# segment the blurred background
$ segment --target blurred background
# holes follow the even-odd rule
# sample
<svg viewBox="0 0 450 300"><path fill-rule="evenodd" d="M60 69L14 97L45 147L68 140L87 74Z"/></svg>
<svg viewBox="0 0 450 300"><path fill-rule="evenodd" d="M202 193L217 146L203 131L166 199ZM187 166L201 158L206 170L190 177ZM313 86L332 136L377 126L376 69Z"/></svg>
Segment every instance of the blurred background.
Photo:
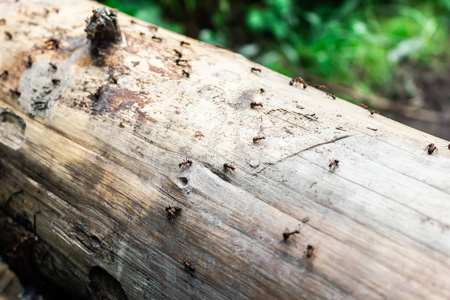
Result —
<svg viewBox="0 0 450 300"><path fill-rule="evenodd" d="M329 91L351 102L364 103L384 115L421 130L450 140L450 0L335 0L321 1L299 0L228 0L208 1L186 0L106 0L100 2L137 18L208 43L221 45L267 67L290 77L301 76L311 85L319 84L326 85Z"/></svg>

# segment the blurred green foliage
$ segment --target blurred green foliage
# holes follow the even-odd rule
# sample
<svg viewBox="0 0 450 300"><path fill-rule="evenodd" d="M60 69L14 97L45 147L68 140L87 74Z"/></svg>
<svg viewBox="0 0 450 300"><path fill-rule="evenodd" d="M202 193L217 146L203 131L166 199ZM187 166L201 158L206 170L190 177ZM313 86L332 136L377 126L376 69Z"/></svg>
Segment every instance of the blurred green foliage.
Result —
<svg viewBox="0 0 450 300"><path fill-rule="evenodd" d="M450 37L450 0L331 0L327 1L283 0L242 1L230 0L206 1L186 0L182 1L170 0L105 0L104 4L146 21L212 44L220 44L272 69L290 76L302 76L306 78L310 75L343 85L351 86L362 92L388 95L393 93L391 81L395 78L398 68L405 74L405 69L426 68L441 71L448 66L450 59L449 41Z"/></svg>

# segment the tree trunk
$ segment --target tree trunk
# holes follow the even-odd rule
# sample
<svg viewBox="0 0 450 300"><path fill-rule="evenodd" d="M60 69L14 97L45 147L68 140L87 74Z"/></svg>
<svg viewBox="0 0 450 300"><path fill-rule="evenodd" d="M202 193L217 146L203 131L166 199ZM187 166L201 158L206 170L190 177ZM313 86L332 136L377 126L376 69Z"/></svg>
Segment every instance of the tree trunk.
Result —
<svg viewBox="0 0 450 300"><path fill-rule="evenodd" d="M84 20L92 15L92 1L60 1L57 7L49 7L45 1L0 2L1 17L7 22L0 27L12 36L3 35L0 45L0 68L9 72L0 79L0 241L4 258L16 268L47 279L79 296L113 299L238 299L360 298L448 299L450 295L450 191L448 142L406 126L310 87L289 83L290 79L254 63L235 53L196 41L118 13L118 20L122 34L118 44L94 45L86 39ZM423 151L432 142L439 151ZM338 165L329 167L330 160L340 160ZM286 229L294 233L284 241ZM314 247L312 254L307 251L308 244ZM252 101L263 105L251 107Z"/></svg>

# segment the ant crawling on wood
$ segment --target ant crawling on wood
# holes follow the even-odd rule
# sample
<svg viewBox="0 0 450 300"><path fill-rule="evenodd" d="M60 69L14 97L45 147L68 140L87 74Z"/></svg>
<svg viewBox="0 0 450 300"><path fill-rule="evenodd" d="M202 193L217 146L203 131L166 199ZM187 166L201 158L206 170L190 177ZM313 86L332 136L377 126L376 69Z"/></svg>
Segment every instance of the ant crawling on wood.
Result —
<svg viewBox="0 0 450 300"><path fill-rule="evenodd" d="M176 61L175 59L176 65L180 66L184 66L183 65L179 63L182 63L187 64L188 62L187 60L181 59L176 59Z"/></svg>
<svg viewBox="0 0 450 300"><path fill-rule="evenodd" d="M288 240L290 236L292 236L296 234L300 234L300 231L299 230L295 230L290 232L287 230L282 234L283 238L283 241L287 241Z"/></svg>
<svg viewBox="0 0 450 300"><path fill-rule="evenodd" d="M99 100L102 93L103 87L102 85L101 87L99 87L96 91L94 95L95 99L95 100Z"/></svg>
<svg viewBox="0 0 450 300"><path fill-rule="evenodd" d="M309 258L313 256L315 248L314 246L309 244L308 246L307 244L306 251L306 257Z"/></svg>
<svg viewBox="0 0 450 300"><path fill-rule="evenodd" d="M260 140L267 139L264 137L253 137L253 143L255 143Z"/></svg>
<svg viewBox="0 0 450 300"><path fill-rule="evenodd" d="M335 95L330 93L326 93L326 95L330 97L334 100L336 100L336 96Z"/></svg>
<svg viewBox="0 0 450 300"><path fill-rule="evenodd" d="M187 78L191 77L190 76L190 73L184 70L182 70L182 75L186 77Z"/></svg>
<svg viewBox="0 0 450 300"><path fill-rule="evenodd" d="M184 261L184 267L186 272L191 273L191 274L195 272L195 268L193 267L191 262L187 261Z"/></svg>
<svg viewBox="0 0 450 300"><path fill-rule="evenodd" d="M180 207L171 207L170 205L166 207L165 210L167 213L167 215L168 219L172 219L181 212L182 208Z"/></svg>
<svg viewBox="0 0 450 300"><path fill-rule="evenodd" d="M113 75L111 74L109 77L109 79L110 83L117 84L118 82L117 78Z"/></svg>
<svg viewBox="0 0 450 300"><path fill-rule="evenodd" d="M438 151L437 147L433 144L435 143L430 143L425 149L425 151L428 150L428 154L430 155L436 150L437 153ZM450 148L450 143L449 145L449 150Z"/></svg>
<svg viewBox="0 0 450 300"><path fill-rule="evenodd" d="M180 44L180 46L185 46L183 45L190 46L190 43L183 41L181 41Z"/></svg>
<svg viewBox="0 0 450 300"><path fill-rule="evenodd" d="M49 64L52 68L53 70L57 70L57 66L54 64L50 62Z"/></svg>
<svg viewBox="0 0 450 300"><path fill-rule="evenodd" d="M376 111L371 109L366 105L361 103L361 104L358 105L367 110L368 110L372 117L375 113L379 113Z"/></svg>
<svg viewBox="0 0 450 300"><path fill-rule="evenodd" d="M231 165L227 163L226 163L223 165L226 172L227 169L232 169L230 170L235 171L235 167L234 167Z"/></svg>
<svg viewBox="0 0 450 300"><path fill-rule="evenodd" d="M12 40L13 37L11 33L7 31L4 32L8 39L11 40Z"/></svg>
<svg viewBox="0 0 450 300"><path fill-rule="evenodd" d="M250 103L251 108L254 108L258 106L263 107L262 103L258 103L253 101Z"/></svg>
<svg viewBox="0 0 450 300"><path fill-rule="evenodd" d="M289 83L292 87L294 84L295 83L299 83L303 85L303 89L306 89L308 87L307 83L302 79L304 78L299 77L295 77L294 79L293 77Z"/></svg>
<svg viewBox="0 0 450 300"><path fill-rule="evenodd" d="M52 83L55 84L60 84L61 80L59 79L52 79Z"/></svg>
<svg viewBox="0 0 450 300"><path fill-rule="evenodd" d="M33 63L31 55L28 55L28 60L26 66L26 68L31 68L31 67Z"/></svg>
<svg viewBox="0 0 450 300"><path fill-rule="evenodd" d="M156 36L152 36L152 38L153 40L158 42L161 43L162 42L162 38Z"/></svg>
<svg viewBox="0 0 450 300"><path fill-rule="evenodd" d="M182 53L179 51L175 49L173 49L173 50L178 57L181 58L182 57Z"/></svg>
<svg viewBox="0 0 450 300"><path fill-rule="evenodd" d="M190 166L192 165L192 161L188 159L187 159L179 164L179 168L182 168L180 167L188 165Z"/></svg>
<svg viewBox="0 0 450 300"><path fill-rule="evenodd" d="M335 168L338 167L339 161L340 160L335 159L333 160L331 160L329 164L330 171L333 167Z"/></svg>
<svg viewBox="0 0 450 300"><path fill-rule="evenodd" d="M251 72L256 73L257 72L261 73L261 69L253 67L251 68Z"/></svg>
<svg viewBox="0 0 450 300"><path fill-rule="evenodd" d="M14 94L15 94L15 95L20 97L21 93L22 92L20 92L16 89L10 89L10 92Z"/></svg>
<svg viewBox="0 0 450 300"><path fill-rule="evenodd" d="M147 25L148 29L156 31L158 30L158 27L154 25L148 25L148 27Z"/></svg>

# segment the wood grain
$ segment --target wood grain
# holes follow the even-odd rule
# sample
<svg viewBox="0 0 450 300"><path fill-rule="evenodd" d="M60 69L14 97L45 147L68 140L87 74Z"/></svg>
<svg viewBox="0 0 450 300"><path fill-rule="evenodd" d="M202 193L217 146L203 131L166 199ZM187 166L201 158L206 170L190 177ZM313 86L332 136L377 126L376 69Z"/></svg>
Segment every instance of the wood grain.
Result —
<svg viewBox="0 0 450 300"><path fill-rule="evenodd" d="M289 84L290 79L254 63L235 53L199 42L160 28L156 31L143 22L119 13L119 22L123 36L121 43L97 50L91 49L84 32L84 20L91 15L92 1L64 2L58 5L59 13L45 13L46 2L33 1L1 2L0 17L7 19L2 28L13 33L13 39L0 43L0 70L8 69L9 77L0 81L0 110L9 112L9 120L0 123L0 207L10 216L37 214L37 235L59 255L55 277L69 278L79 294L109 294L112 299L177 299L301 299L305 298L348 299L448 299L450 295L450 176L449 142L411 128L379 115L371 116L366 110L340 99L333 100L320 90ZM169 205L182 207L182 213L169 221L165 209ZM60 39L61 49L46 49L45 41L52 38ZM283 243L282 232L299 229L301 233ZM435 143L439 151L429 155L423 151L429 143ZM305 258L307 244L317 247L312 258ZM177 66L175 49L188 61ZM329 170L330 159L340 159L339 167ZM184 261L191 262L196 272L185 271ZM25 67L28 54L34 58L31 68ZM187 158L193 161L191 166L177 166ZM223 169L224 162L233 165L236 171ZM16 87L21 93L20 98L8 91ZM263 107L249 108L252 101L262 103ZM265 136L264 140L253 143L254 136ZM50 82L56 78L62 81L57 86ZM57 65L56 71L49 67L49 61ZM252 67L260 68L262 72L251 72ZM180 46L181 40L191 44ZM161 43L151 37L161 37Z"/></svg>

